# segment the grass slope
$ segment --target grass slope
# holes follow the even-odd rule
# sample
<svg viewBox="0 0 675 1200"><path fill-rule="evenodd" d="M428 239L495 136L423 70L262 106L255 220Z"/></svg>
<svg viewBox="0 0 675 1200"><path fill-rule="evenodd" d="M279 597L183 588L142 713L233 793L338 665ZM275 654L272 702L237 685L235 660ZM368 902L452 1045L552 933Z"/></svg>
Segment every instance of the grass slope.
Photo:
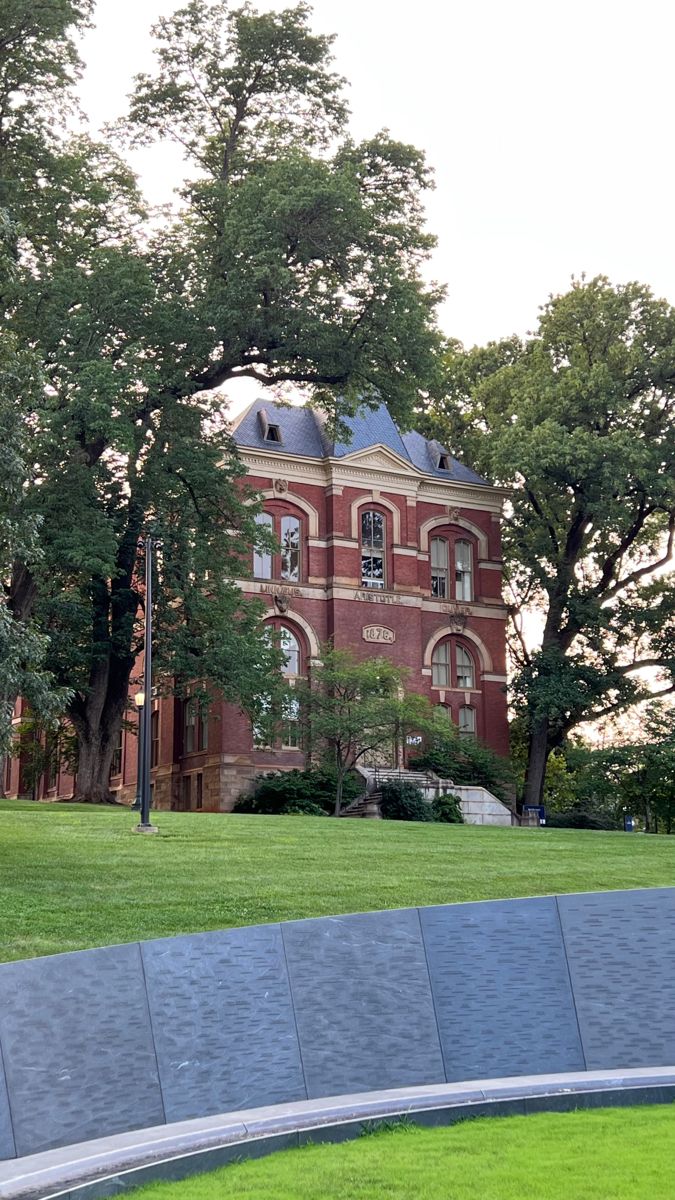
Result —
<svg viewBox="0 0 675 1200"><path fill-rule="evenodd" d="M266 1159L238 1164L176 1184L155 1184L131 1193L136 1200L323 1200L515 1200L673 1200L672 1148L675 1135L675 1114L671 1106L472 1120L448 1129L407 1128L360 1139L348 1144L314 1146L278 1153Z"/></svg>
<svg viewBox="0 0 675 1200"><path fill-rule="evenodd" d="M675 875L675 838L560 830L510 829L310 818L157 813L158 836L132 835L134 815L125 810L0 801L0 961L138 939L325 914L560 892L672 885Z"/></svg>

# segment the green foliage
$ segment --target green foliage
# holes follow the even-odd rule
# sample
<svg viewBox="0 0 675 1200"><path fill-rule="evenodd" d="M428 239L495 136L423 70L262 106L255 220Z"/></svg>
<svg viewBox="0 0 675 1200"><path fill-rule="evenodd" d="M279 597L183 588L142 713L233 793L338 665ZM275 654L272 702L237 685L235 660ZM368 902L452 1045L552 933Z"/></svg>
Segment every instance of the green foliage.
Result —
<svg viewBox="0 0 675 1200"><path fill-rule="evenodd" d="M425 697L403 691L407 672L384 657L359 659L351 652L327 644L321 647L319 659L313 664L310 678L299 683L292 692L299 705L300 722L303 728L303 742L320 759L332 764L336 774L335 815L339 815L343 801L344 780L348 772L370 755L391 753L395 739L433 719L431 707Z"/></svg>
<svg viewBox="0 0 675 1200"><path fill-rule="evenodd" d="M668 570L675 536L675 310L636 282L617 287L602 277L575 282L569 293L553 297L543 308L537 332L522 344L516 339L466 352L456 343L447 352L446 400L433 404L428 421L438 436L457 437L474 465L511 491L504 541L516 677L512 695L528 729L527 797L533 803L541 799L547 757L580 722L627 709L653 691L663 695L675 688L675 592ZM534 648L523 634L523 615L534 610L543 633ZM656 679L643 672L656 669Z"/></svg>
<svg viewBox="0 0 675 1200"><path fill-rule="evenodd" d="M335 773L328 768L317 766L306 769L264 774L256 777L253 793L241 796L235 806L235 811L245 813L283 814L288 813L303 813L309 815L324 815L333 810L336 787ZM344 797L346 802L356 797L360 790L358 781L348 774L344 783Z"/></svg>
<svg viewBox="0 0 675 1200"><path fill-rule="evenodd" d="M514 780L509 762L475 738L460 737L458 730L444 719L435 722L426 739L426 746L422 752L410 760L411 770L432 771L443 779L448 779L458 785L482 786L505 803L511 803L514 790Z"/></svg>
<svg viewBox="0 0 675 1200"><path fill-rule="evenodd" d="M438 822L454 824L463 824L463 815L461 809L461 802L459 797L452 793L444 793L432 800L432 805L433 819Z"/></svg>
<svg viewBox="0 0 675 1200"><path fill-rule="evenodd" d="M111 148L63 131L78 65L73 37L91 13L88 0L32 5L25 0L0 0L4 36L0 45L0 204L7 202L14 223L11 245L17 268L2 290L10 337L31 348L40 381L19 421L31 431L25 510L40 532L40 556L22 555L23 596L49 641L48 668L75 691L67 710L80 738L78 785L90 799L106 799L110 760L124 713L130 676L142 643L142 535L151 532L162 541L157 567L157 674L182 691L189 679L207 680L253 715L280 658L261 635L261 606L244 602L233 582L259 536L242 482L244 474L224 425L218 386L244 375L265 383L303 385L337 425L342 413L385 393L403 419L435 371L437 293L422 281L421 265L433 242L423 228L422 194L432 183L420 152L380 135L357 147L345 136L342 82L332 70L331 39L312 33L304 4L274 14L194 0L156 25L157 71L138 79L125 129L135 143L169 137L182 144L194 179L183 187L183 201L148 234L146 207L130 168Z"/></svg>
<svg viewBox="0 0 675 1200"><path fill-rule="evenodd" d="M380 788L381 796L380 808L382 817L387 820L429 822L435 820L431 805L425 800L421 790L409 782L404 781L392 780L383 783Z"/></svg>

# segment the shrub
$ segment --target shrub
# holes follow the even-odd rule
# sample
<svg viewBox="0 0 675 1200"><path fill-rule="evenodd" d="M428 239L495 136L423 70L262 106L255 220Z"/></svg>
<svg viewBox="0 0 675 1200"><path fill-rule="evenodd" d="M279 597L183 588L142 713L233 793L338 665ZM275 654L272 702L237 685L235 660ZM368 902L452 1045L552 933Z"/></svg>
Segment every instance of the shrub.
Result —
<svg viewBox="0 0 675 1200"><path fill-rule="evenodd" d="M459 785L483 786L499 799L509 804L514 794L514 781L509 762L494 752L475 738L461 738L452 729L441 737L436 735L429 747L421 754L410 761L411 770L432 771L443 779L448 779Z"/></svg>
<svg viewBox="0 0 675 1200"><path fill-rule="evenodd" d="M325 815L333 810L336 790L335 775L329 768L313 767L302 771L296 769L286 772L277 772L256 776L253 793L240 796L233 810L240 813L277 814L302 813L308 815ZM349 775L345 780L344 795L347 803L357 795L362 789L358 781Z"/></svg>
<svg viewBox="0 0 675 1200"><path fill-rule="evenodd" d="M561 812L547 814L546 821L547 827L611 831L615 831L620 827L616 818L602 813L592 813L579 808Z"/></svg>
<svg viewBox="0 0 675 1200"><path fill-rule="evenodd" d="M383 818L389 820L418 821L429 822L434 820L432 809L431 805L425 800L421 790L414 785L404 781L391 781L383 783L380 789L381 795L380 809Z"/></svg>
<svg viewBox="0 0 675 1200"><path fill-rule="evenodd" d="M459 797L452 793L444 793L434 799L431 806L433 815L433 819L437 822L452 823L463 823L463 817Z"/></svg>

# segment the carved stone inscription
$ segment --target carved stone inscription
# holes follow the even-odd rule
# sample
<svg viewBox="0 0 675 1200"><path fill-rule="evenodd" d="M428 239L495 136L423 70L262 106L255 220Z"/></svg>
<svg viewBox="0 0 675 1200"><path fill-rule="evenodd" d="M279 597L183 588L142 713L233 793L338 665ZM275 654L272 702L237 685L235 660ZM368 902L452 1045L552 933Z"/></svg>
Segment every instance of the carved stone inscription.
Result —
<svg viewBox="0 0 675 1200"><path fill-rule="evenodd" d="M396 639L395 631L387 627L379 625L371 625L363 628L362 632L362 636L365 641L373 643L393 644Z"/></svg>

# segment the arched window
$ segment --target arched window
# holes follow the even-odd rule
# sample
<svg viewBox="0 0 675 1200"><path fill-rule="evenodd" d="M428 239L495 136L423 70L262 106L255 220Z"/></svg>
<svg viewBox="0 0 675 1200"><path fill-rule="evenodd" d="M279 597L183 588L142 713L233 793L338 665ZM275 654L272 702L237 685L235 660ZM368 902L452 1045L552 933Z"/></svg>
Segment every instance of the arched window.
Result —
<svg viewBox="0 0 675 1200"><path fill-rule="evenodd" d="M254 578L259 579L272 579L272 555L270 551L261 551L254 549L253 570ZM255 518L255 523L270 532L273 532L273 519L270 513L258 513Z"/></svg>
<svg viewBox="0 0 675 1200"><path fill-rule="evenodd" d="M470 653L461 645L457 645L456 650L456 686L459 688L474 688L474 683L475 675L473 659Z"/></svg>
<svg viewBox="0 0 675 1200"><path fill-rule="evenodd" d="M255 749L297 749L300 744L299 721L299 704L292 694L283 697L280 708L272 704L272 699L268 696L259 697L259 719L253 722L253 740ZM281 673L291 688L302 672L302 652L300 643L294 632L285 625L278 625L266 625L266 634L271 638L278 639L278 644L284 655L284 661L281 667Z"/></svg>
<svg viewBox="0 0 675 1200"><path fill-rule="evenodd" d="M295 516L283 516L281 520L281 567L280 576L283 581L298 582L300 578L300 522Z"/></svg>
<svg viewBox="0 0 675 1200"><path fill-rule="evenodd" d="M455 544L455 563L456 599L462 601L469 602L473 599L472 578L472 546L468 541L458 540Z"/></svg>
<svg viewBox="0 0 675 1200"><path fill-rule="evenodd" d="M448 542L443 538L432 538L430 546L431 556L431 593L434 598L445 599L448 595Z"/></svg>
<svg viewBox="0 0 675 1200"><path fill-rule="evenodd" d="M432 685L440 687L450 687L450 667L449 644L448 640L437 644L433 651L432 658Z"/></svg>
<svg viewBox="0 0 675 1200"><path fill-rule="evenodd" d="M461 706L459 710L459 723L458 725L460 737L474 737L476 732L476 713L474 708L469 706Z"/></svg>
<svg viewBox="0 0 675 1200"><path fill-rule="evenodd" d="M361 515L361 586L366 588L385 589L385 519L382 513L375 510L364 510Z"/></svg>
<svg viewBox="0 0 675 1200"><path fill-rule="evenodd" d="M445 688L454 687L464 689L475 688L475 664L471 653L460 644L450 638L436 644L433 650L431 662L432 668L432 686Z"/></svg>
<svg viewBox="0 0 675 1200"><path fill-rule="evenodd" d="M291 631L283 625L280 629L280 647L286 657L285 663L282 667L282 674L287 678L296 678L300 673L300 650L298 640Z"/></svg>
<svg viewBox="0 0 675 1200"><path fill-rule="evenodd" d="M253 563L253 574L255 579L279 579L286 582L299 583L301 578L301 547L302 531L301 520L293 515L281 515L264 512L256 515L255 522L276 538L280 548L278 552L254 550Z"/></svg>

